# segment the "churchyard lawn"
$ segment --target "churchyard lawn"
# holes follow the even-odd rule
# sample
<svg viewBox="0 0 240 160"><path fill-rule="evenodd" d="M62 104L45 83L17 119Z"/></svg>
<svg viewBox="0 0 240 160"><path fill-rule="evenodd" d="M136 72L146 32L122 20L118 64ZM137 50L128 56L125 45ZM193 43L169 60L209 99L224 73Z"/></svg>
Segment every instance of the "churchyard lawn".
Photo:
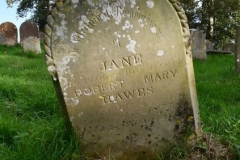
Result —
<svg viewBox="0 0 240 160"><path fill-rule="evenodd" d="M66 129L60 106L57 99L51 77L48 73L44 58L44 54L36 54L32 52L23 53L22 46L18 45L13 47L0 46L0 160L41 160L84 159L79 152L81 149L77 144L76 138ZM225 158L235 159L240 156L240 76L235 73L235 63L233 55L208 55L207 60L194 60L194 68L202 126L205 134L199 142L190 148L184 147L177 144L173 149L171 153L166 159L186 159L190 157L199 157L211 159L227 159ZM158 159L164 159L160 153Z"/></svg>

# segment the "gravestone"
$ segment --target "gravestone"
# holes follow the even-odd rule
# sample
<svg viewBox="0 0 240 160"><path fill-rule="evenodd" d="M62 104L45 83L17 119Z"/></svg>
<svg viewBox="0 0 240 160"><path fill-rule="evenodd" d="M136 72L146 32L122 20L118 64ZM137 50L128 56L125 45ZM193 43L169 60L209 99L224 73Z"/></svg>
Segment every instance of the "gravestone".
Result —
<svg viewBox="0 0 240 160"><path fill-rule="evenodd" d="M190 30L191 38L191 45L193 57L195 59L205 59L207 58L206 49L206 41L205 37L206 37L203 31L194 29L192 29Z"/></svg>
<svg viewBox="0 0 240 160"><path fill-rule="evenodd" d="M235 43L226 43L223 47L223 51L227 51L232 53L235 54L236 52L236 48Z"/></svg>
<svg viewBox="0 0 240 160"><path fill-rule="evenodd" d="M236 65L235 63L236 67L236 72L239 73L240 73L240 26L237 26L236 29L236 51L235 58L236 56L235 60L236 58Z"/></svg>
<svg viewBox="0 0 240 160"><path fill-rule="evenodd" d="M1 24L0 27L0 44L2 44L12 46L17 44L18 32L17 28L13 23L9 22L5 22Z"/></svg>
<svg viewBox="0 0 240 160"><path fill-rule="evenodd" d="M20 27L20 39L21 45L22 45L25 52L28 51L32 51L36 53L41 53L40 43L39 34L38 26L33 22L29 21L26 21L22 23Z"/></svg>
<svg viewBox="0 0 240 160"><path fill-rule="evenodd" d="M45 42L46 60L49 72L53 77L60 102L62 102L63 110L67 111L69 119L82 146L83 155L91 159L97 158L122 159L154 159L158 154L167 152L173 142L180 142L194 132L201 134L198 106L189 40L190 35L186 17L181 7L173 0L168 0L104 1L73 1L58 1L47 20L48 24L45 27Z"/></svg>
<svg viewBox="0 0 240 160"><path fill-rule="evenodd" d="M208 40L206 40L206 51L213 51L214 49L212 41Z"/></svg>

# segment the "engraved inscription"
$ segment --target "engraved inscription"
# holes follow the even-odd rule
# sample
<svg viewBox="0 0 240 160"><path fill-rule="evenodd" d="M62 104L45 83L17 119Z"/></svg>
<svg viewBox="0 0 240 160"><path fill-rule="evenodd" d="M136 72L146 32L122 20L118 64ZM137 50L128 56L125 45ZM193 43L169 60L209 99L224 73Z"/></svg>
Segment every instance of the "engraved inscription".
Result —
<svg viewBox="0 0 240 160"><path fill-rule="evenodd" d="M153 87L148 87L150 88L144 88L136 89L129 91L117 93L113 95L104 95L102 100L103 100L104 105L105 104L112 103L116 103L120 101L123 101L135 98L137 98L151 95L152 93L153 95Z"/></svg>
<svg viewBox="0 0 240 160"><path fill-rule="evenodd" d="M153 21L144 15L130 10L124 10L124 12L123 13L128 16L134 19L138 20L139 25L142 27L144 27L143 20L147 22L147 26L150 28L153 33L155 33L158 38L161 38L159 37L164 36L163 33L157 26Z"/></svg>
<svg viewBox="0 0 240 160"><path fill-rule="evenodd" d="M121 47L119 38L117 38L113 40L113 45L120 47Z"/></svg>
<svg viewBox="0 0 240 160"><path fill-rule="evenodd" d="M101 63L101 67L98 69L101 71L107 71L117 69L124 68L128 66L132 66L142 64L142 57L140 53L139 55L135 55L122 58L114 60L111 60L105 61Z"/></svg>
<svg viewBox="0 0 240 160"><path fill-rule="evenodd" d="M144 79L145 83L153 82L157 81L166 80L164 79L169 79L171 77L175 77L176 75L176 70L177 72L176 68L175 70L164 71L161 73L155 73L147 75L144 76Z"/></svg>
<svg viewBox="0 0 240 160"><path fill-rule="evenodd" d="M121 17L123 17L127 16L132 18L138 21L138 23L143 29L144 25L143 21L147 22L147 27L149 27L152 33L157 34L155 35L159 38L162 36L164 36L163 33L157 26L153 21L144 15L130 10L125 10L123 11L121 7L113 7L113 9L111 13L110 10L107 10L107 12L93 17L90 19L89 19L85 16L81 15L81 19L79 22L79 31L77 31L73 32L70 38L73 43L78 43L78 42L83 40L85 37L87 33L93 33L94 31L94 26L96 26L100 21L104 21L104 22L112 16L116 21L116 24L119 24L121 20ZM120 46L118 39L115 39L113 42L114 45Z"/></svg>
<svg viewBox="0 0 240 160"><path fill-rule="evenodd" d="M102 93L110 91L117 90L123 88L123 85L124 81L121 81L117 82L113 82L108 84L100 85L96 85L82 89L79 89L75 90L75 94L77 97L84 96L82 95L90 96L94 94Z"/></svg>

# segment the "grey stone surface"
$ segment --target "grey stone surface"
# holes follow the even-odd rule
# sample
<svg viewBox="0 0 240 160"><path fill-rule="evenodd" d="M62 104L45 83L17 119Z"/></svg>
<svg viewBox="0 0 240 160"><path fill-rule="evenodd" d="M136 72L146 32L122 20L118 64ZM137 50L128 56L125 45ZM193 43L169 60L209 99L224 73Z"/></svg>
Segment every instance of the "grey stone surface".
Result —
<svg viewBox="0 0 240 160"><path fill-rule="evenodd" d="M236 47L235 43L226 43L223 47L223 51L227 51L232 53L235 54L236 52Z"/></svg>
<svg viewBox="0 0 240 160"><path fill-rule="evenodd" d="M63 97L62 105L66 111L72 125L83 146L83 154L91 159L101 156L113 159L152 159L157 157L156 153L164 153L169 150L171 143L180 141L195 131L197 135L201 133L199 118L198 106L189 40L190 35L185 14L176 1L160 0L152 0L90 1L59 1L48 18L48 23L45 27L45 47L48 70L53 77L57 86L59 82L59 97Z"/></svg>
<svg viewBox="0 0 240 160"><path fill-rule="evenodd" d="M191 28L191 45L193 57L195 59L205 59L207 58L206 49L206 40L205 36L206 37L204 32L200 30L192 30Z"/></svg>
<svg viewBox="0 0 240 160"><path fill-rule="evenodd" d="M38 26L33 22L29 21L26 21L22 23L20 27L20 40L21 44L23 47L24 51L32 51L36 53L41 53L40 42Z"/></svg>
<svg viewBox="0 0 240 160"><path fill-rule="evenodd" d="M9 46L15 45L17 44L18 32L17 28L16 27L13 23L9 22L5 22L1 24L0 27L0 44L10 45Z"/></svg>

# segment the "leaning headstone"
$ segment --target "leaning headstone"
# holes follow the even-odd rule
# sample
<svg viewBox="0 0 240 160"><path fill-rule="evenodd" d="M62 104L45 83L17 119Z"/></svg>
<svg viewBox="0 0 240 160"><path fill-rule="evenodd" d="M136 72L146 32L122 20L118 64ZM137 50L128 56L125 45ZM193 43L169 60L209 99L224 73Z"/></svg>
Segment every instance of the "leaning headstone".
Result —
<svg viewBox="0 0 240 160"><path fill-rule="evenodd" d="M1 24L0 27L0 44L2 44L12 46L17 44L18 32L17 28L13 23L9 22L5 22Z"/></svg>
<svg viewBox="0 0 240 160"><path fill-rule="evenodd" d="M226 43L223 47L223 51L227 51L232 53L235 54L236 52L236 48L235 43Z"/></svg>
<svg viewBox="0 0 240 160"><path fill-rule="evenodd" d="M190 35L186 17L181 7L174 0L120 1L73 1L59 1L47 20L48 24L45 28L45 47L48 70L53 76L59 98L75 131L81 143L83 154L90 159L154 159L159 154L167 152L173 142L179 143L189 136L194 132L199 135L201 132L196 91L189 40Z"/></svg>
<svg viewBox="0 0 240 160"><path fill-rule="evenodd" d="M240 26L237 26L236 29L236 52L235 56L236 58L235 57L236 61L236 72L239 73L240 73Z"/></svg>
<svg viewBox="0 0 240 160"><path fill-rule="evenodd" d="M26 21L22 23L20 27L20 40L21 44L23 47L24 51L32 51L37 53L41 53L40 42L38 26L33 22L29 21Z"/></svg>
<svg viewBox="0 0 240 160"><path fill-rule="evenodd" d="M191 36L191 45L193 57L195 59L205 59L207 58L206 49L206 40L205 36L206 37L203 31L201 30L194 30L196 29L192 30L192 29L190 30Z"/></svg>
<svg viewBox="0 0 240 160"><path fill-rule="evenodd" d="M206 40L206 51L213 51L214 49L212 41L208 40Z"/></svg>

